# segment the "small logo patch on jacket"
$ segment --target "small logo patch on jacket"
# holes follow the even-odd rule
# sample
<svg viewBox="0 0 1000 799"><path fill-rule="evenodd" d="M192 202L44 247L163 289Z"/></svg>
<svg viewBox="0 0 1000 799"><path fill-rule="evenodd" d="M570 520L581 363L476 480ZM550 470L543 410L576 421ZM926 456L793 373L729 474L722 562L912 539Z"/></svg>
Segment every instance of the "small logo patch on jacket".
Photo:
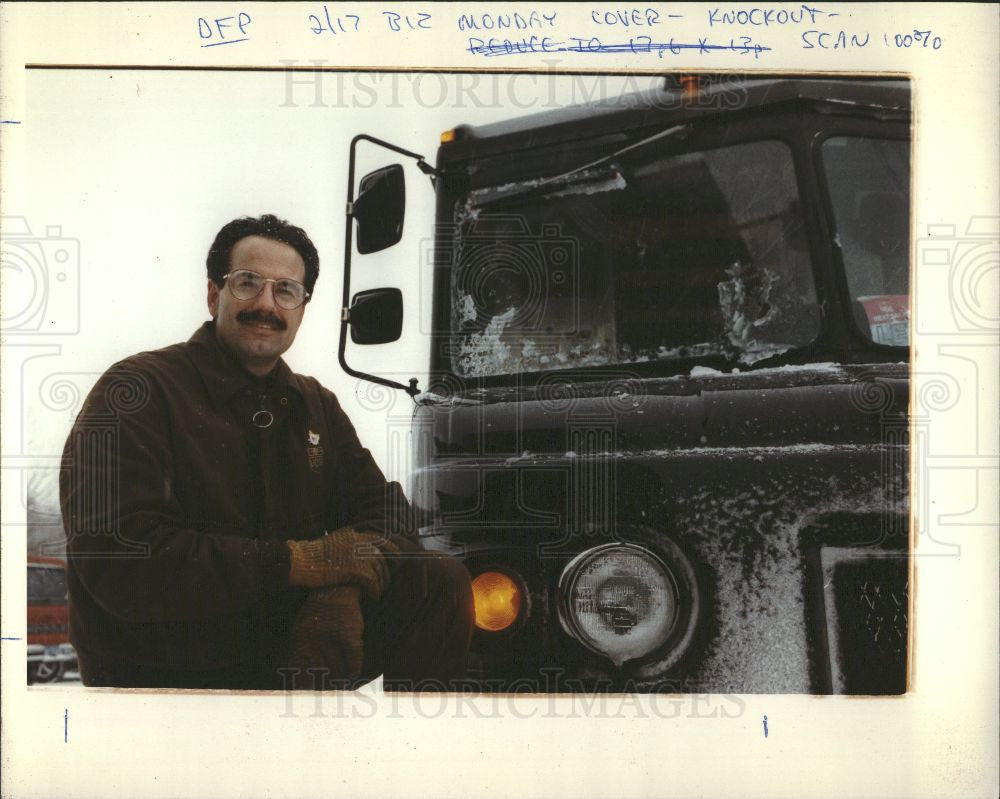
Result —
<svg viewBox="0 0 1000 799"><path fill-rule="evenodd" d="M321 437L310 429L308 433L308 443L312 446L307 446L307 455L310 468L314 471L318 471L322 468L324 461L324 455L323 448L318 445Z"/></svg>

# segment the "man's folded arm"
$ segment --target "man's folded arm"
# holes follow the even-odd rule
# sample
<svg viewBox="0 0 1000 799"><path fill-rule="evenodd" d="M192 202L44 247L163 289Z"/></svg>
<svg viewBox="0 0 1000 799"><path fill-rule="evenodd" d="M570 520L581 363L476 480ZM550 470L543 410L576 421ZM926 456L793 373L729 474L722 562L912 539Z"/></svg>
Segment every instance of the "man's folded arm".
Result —
<svg viewBox="0 0 1000 799"><path fill-rule="evenodd" d="M73 560L73 568L89 595L107 612L130 622L179 621L230 615L242 611L269 594L288 588L289 552L285 542L209 533L187 526L171 487L173 468L167 417L155 389L145 380L146 393L139 409L124 408L108 397L123 380L135 380L135 374L112 369L97 383L71 432L64 451L60 480L60 501L69 557Z"/></svg>

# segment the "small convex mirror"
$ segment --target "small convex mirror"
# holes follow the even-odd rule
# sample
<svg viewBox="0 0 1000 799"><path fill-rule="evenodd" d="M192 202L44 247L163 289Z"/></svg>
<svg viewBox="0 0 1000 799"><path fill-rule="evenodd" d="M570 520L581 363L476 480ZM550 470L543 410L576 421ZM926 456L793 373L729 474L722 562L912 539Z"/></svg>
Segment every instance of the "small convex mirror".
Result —
<svg viewBox="0 0 1000 799"><path fill-rule="evenodd" d="M354 297L349 312L349 318L352 342L359 344L381 344L396 341L401 336L403 315L403 307L402 292L396 288L378 288L357 293Z"/></svg>
<svg viewBox="0 0 1000 799"><path fill-rule="evenodd" d="M398 243L402 236L405 207L405 182L402 165L394 164L370 173L361 180L357 197L353 205L353 216L355 221L357 250L361 255L378 252Z"/></svg>

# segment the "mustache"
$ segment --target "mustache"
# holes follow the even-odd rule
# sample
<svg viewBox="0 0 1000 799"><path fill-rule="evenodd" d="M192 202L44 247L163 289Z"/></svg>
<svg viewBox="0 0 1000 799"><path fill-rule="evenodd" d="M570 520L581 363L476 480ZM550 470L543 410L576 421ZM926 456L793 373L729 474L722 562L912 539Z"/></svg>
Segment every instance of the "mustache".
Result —
<svg viewBox="0 0 1000 799"><path fill-rule="evenodd" d="M246 310L238 313L236 316L237 321L241 323L254 324L265 324L278 330L286 330L287 325L281 318L263 311L256 310Z"/></svg>

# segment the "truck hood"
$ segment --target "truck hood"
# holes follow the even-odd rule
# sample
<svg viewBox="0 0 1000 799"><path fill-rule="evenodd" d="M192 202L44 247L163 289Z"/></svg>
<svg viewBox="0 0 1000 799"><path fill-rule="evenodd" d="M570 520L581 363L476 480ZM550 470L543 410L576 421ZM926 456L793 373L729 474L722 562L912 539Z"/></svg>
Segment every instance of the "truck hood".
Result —
<svg viewBox="0 0 1000 799"><path fill-rule="evenodd" d="M566 373L553 373L533 385L457 391L448 396L422 394L415 417L422 430L432 434L435 456L493 456L574 455L571 444L580 441L580 431L589 428L614 431L612 452L628 452L662 449L860 445L886 442L887 431L905 429L909 388L909 364L842 365L822 363L725 373L697 367L689 375L666 378L642 378L624 373L597 381Z"/></svg>

